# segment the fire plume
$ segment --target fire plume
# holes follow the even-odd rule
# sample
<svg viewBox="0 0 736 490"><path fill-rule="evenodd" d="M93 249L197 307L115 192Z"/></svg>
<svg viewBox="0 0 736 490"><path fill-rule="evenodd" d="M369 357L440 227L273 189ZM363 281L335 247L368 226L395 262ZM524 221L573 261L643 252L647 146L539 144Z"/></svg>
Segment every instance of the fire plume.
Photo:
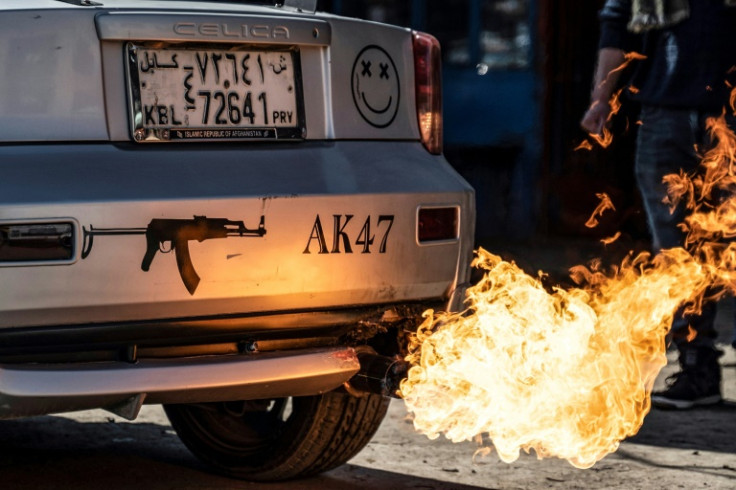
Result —
<svg viewBox="0 0 736 490"><path fill-rule="evenodd" d="M504 462L514 462L522 451L534 450L539 457L555 456L569 460L576 467L587 468L618 447L619 441L637 432L650 407L649 392L659 371L665 364L665 338L677 307L707 286L707 272L683 249L668 250L651 260L648 254L629 259L611 277L582 267L573 273L589 287L546 291L540 280L525 273L516 266L480 248L474 265L486 270L485 278L468 292L469 310L460 314L427 312L415 339L408 360L414 364L400 391L414 417L415 429L435 439L441 432L454 442L474 439L477 434L486 434Z"/></svg>
<svg viewBox="0 0 736 490"><path fill-rule="evenodd" d="M709 121L708 128L717 145L703 156L702 172L697 175L678 174L667 176L669 206L684 205L693 211L681 227L687 235L687 248L666 249L656 254L630 254L620 265L604 269L599 262L570 269L576 288L545 287L541 279L525 273L518 266L480 248L472 265L485 271L483 279L467 291L466 310L459 313L425 311L425 320L411 340L407 359L412 366L400 389L416 429L433 439L443 434L453 442L483 440L485 455L492 444L502 461L515 462L522 450L543 457L562 457L578 468L588 468L618 447L621 441L637 432L650 408L650 394L655 378L666 363L666 336L676 312L698 313L704 301L736 289L736 243L719 243L719 238L736 236L736 195L730 195L736 184L734 173L736 138L727 128L724 116Z"/></svg>

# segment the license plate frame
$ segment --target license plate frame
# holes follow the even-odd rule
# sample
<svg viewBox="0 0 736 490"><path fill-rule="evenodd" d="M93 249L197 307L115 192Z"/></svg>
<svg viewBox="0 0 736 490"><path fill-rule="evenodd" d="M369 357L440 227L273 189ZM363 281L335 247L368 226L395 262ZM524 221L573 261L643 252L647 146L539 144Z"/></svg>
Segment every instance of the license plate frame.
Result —
<svg viewBox="0 0 736 490"><path fill-rule="evenodd" d="M301 140L306 137L306 130L300 50L297 46L240 44L138 42L127 42L125 46L126 81L128 89L131 138L138 143L197 142ZM234 125L233 112L221 111L207 107L209 115L221 114L211 119L216 120L221 116L230 120L223 124L195 122L190 124L188 114L192 109L184 108L190 103L175 95L169 97L181 99L175 102L168 99L159 105L159 96L149 87L141 74L144 62L148 64L149 71L156 73L151 67L151 61L158 70L176 68L183 87L187 72L194 78L205 77L201 72L201 65L181 66L174 55L184 54L219 53L222 59L231 54L237 59L232 61L236 77L246 77L246 73L238 74L237 66L246 55L250 54L254 61L247 72L251 81L257 78L261 79L260 87L267 87L268 70L263 68L260 57L277 57L285 62L283 66L292 68L293 77L290 81L293 88L293 103L290 107L293 111L293 124L269 124L269 116L277 112L287 113L292 111L271 111L267 104L268 92L260 92L265 95L263 99L258 99L259 94L246 90L242 99L251 94L250 114L258 118L260 110L260 122L246 115L242 120L251 119L253 124ZM193 111L197 112L207 97L195 96L201 90L195 90L188 99L196 101ZM162 107L168 118L162 124L161 115L145 103L153 97L156 102L155 109ZM164 55L167 61L159 63L151 53ZM275 76L279 76L274 65L269 65ZM225 92L217 91L223 94L221 102L225 104ZM211 99L206 104L217 105ZM225 91L229 88L223 85Z"/></svg>

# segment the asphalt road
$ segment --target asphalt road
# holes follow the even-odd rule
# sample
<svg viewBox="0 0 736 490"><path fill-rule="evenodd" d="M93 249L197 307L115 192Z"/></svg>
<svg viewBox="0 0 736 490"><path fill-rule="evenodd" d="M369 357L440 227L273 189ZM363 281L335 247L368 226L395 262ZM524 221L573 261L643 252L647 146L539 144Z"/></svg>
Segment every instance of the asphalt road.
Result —
<svg viewBox="0 0 736 490"><path fill-rule="evenodd" d="M148 489L275 489L284 488L328 490L335 489L435 489L492 488L515 489L591 489L604 488L641 489L707 488L736 489L736 354L731 348L722 360L724 367L724 393L730 401L715 408L678 412L651 411L637 435L590 469L579 471L560 459L539 460L526 454L510 465L499 461L493 454L482 460L473 461L474 444L454 444L445 440L431 441L414 431L400 400L393 402L388 416L372 442L347 465L319 477L297 482L266 485L238 481L211 474L181 444L168 424L159 406L145 407L137 421L128 422L104 411L90 411L0 422L0 486L4 489L77 489L81 490Z"/></svg>

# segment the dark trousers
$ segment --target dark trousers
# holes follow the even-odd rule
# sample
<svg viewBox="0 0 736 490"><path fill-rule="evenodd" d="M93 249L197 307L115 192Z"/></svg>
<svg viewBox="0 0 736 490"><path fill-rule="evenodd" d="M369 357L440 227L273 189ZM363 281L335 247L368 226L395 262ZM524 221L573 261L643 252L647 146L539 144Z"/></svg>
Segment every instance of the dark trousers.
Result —
<svg viewBox="0 0 736 490"><path fill-rule="evenodd" d="M712 143L705 129L706 118L720 115L693 110L673 109L643 105L641 113L642 124L639 128L636 154L635 169L637 181L643 200L652 237L652 245L655 252L663 249L683 246L685 235L676 225L684 221L685 211L681 205L672 213L662 201L666 194L666 186L662 181L663 176L683 170L688 173L692 173L698 168L700 161L695 149L696 145L701 153L711 147ZM676 317L672 327L673 340L680 347L687 343L688 325L697 331L697 336L689 345L694 347L705 346L713 346L717 333L714 327L716 304L712 302L704 305L701 315L685 317Z"/></svg>

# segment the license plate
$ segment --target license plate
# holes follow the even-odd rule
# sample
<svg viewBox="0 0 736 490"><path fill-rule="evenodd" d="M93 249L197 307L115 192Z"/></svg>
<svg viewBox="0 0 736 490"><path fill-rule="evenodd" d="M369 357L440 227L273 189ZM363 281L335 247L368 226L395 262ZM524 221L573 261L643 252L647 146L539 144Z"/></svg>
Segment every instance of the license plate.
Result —
<svg viewBox="0 0 736 490"><path fill-rule="evenodd" d="M139 142L223 140L254 140L299 139L305 135L299 52L296 48L239 46L154 47L128 43L127 51L132 133L134 140Z"/></svg>

